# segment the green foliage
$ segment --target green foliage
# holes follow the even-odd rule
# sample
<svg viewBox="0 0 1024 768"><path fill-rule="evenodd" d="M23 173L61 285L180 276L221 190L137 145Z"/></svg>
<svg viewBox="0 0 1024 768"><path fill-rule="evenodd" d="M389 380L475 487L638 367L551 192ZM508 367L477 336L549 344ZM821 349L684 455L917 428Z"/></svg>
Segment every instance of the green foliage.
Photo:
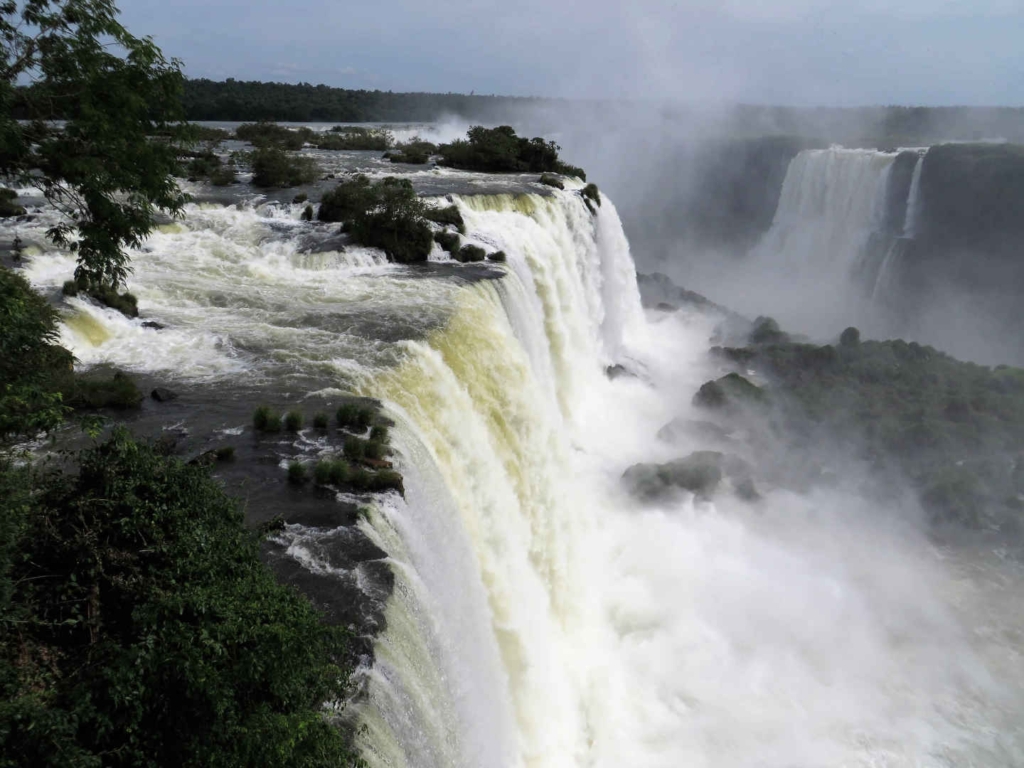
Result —
<svg viewBox="0 0 1024 768"><path fill-rule="evenodd" d="M79 288L78 283L73 280L68 280L63 283L62 290L63 295L71 297L76 297L79 292Z"/></svg>
<svg viewBox="0 0 1024 768"><path fill-rule="evenodd" d="M505 263L507 260L507 256L504 251L497 251L487 255L487 260L498 263Z"/></svg>
<svg viewBox="0 0 1024 768"><path fill-rule="evenodd" d="M77 255L76 277L116 288L124 283L130 268L126 248L138 248L154 226L156 210L179 213L187 200L174 182L180 146L190 140L181 100L183 78L177 61L167 61L150 38L136 38L117 22L117 10L111 0L29 0L0 4L0 36L3 40L0 88L0 177L36 184L64 218L47 231L49 239Z"/></svg>
<svg viewBox="0 0 1024 768"><path fill-rule="evenodd" d="M369 438L372 441L380 442L385 444L389 442L389 432L388 427L381 425L376 425L371 428Z"/></svg>
<svg viewBox="0 0 1024 768"><path fill-rule="evenodd" d="M68 404L77 409L94 409L109 408L123 410L138 408L145 397L135 383L126 373L116 371L110 379L102 379L89 376L76 376L68 398Z"/></svg>
<svg viewBox="0 0 1024 768"><path fill-rule="evenodd" d="M222 462L229 462L234 460L235 456L235 446L222 446L214 450L214 454L217 461Z"/></svg>
<svg viewBox="0 0 1024 768"><path fill-rule="evenodd" d="M548 173L543 173L539 179L539 183L548 186L556 188L560 190L564 190L564 183L558 176Z"/></svg>
<svg viewBox="0 0 1024 768"><path fill-rule="evenodd" d="M588 208L590 203L596 204L599 208L601 204L601 196L597 185L593 183L588 183L580 192L586 202L588 200Z"/></svg>
<svg viewBox="0 0 1024 768"><path fill-rule="evenodd" d="M303 485L307 480L307 469L304 463L296 460L289 463L287 470L287 474L288 482L293 485Z"/></svg>
<svg viewBox="0 0 1024 768"><path fill-rule="evenodd" d="M7 438L53 429L61 423L67 412L62 393L70 388L72 375L72 355L58 344L58 315L45 299L34 291L25 279L13 271L0 266L0 363L0 444Z"/></svg>
<svg viewBox="0 0 1024 768"><path fill-rule="evenodd" d="M440 208L426 207L424 212L423 217L432 222L445 226L454 226L460 234L465 234L465 224L462 216L457 206L453 205Z"/></svg>
<svg viewBox="0 0 1024 768"><path fill-rule="evenodd" d="M778 323L773 318L761 316L757 318L754 322L753 328L749 336L750 343L755 344L769 344L784 343L789 340L789 336L780 330Z"/></svg>
<svg viewBox="0 0 1024 768"><path fill-rule="evenodd" d="M386 150L394 144L394 138L390 131L383 129L375 129L351 126L334 126L329 133L319 133L311 142L319 149L324 150L347 151L369 150L378 151Z"/></svg>
<svg viewBox="0 0 1024 768"><path fill-rule="evenodd" d="M518 137L512 127L503 125L489 130L481 126L473 126L467 133L467 139L441 145L438 150L442 158L442 164L459 169L484 172L554 172L577 176L585 180L583 170L561 163L558 154L560 147L556 144L538 137L531 139Z"/></svg>
<svg viewBox="0 0 1024 768"><path fill-rule="evenodd" d="M285 417L284 422L286 430L290 432L297 432L302 428L303 422L303 415L301 412L293 410L288 412Z"/></svg>
<svg viewBox="0 0 1024 768"><path fill-rule="evenodd" d="M235 131L235 136L240 140L248 142L258 148L274 148L282 150L299 150L314 138L315 132L307 128L293 129L266 121L254 123L241 124Z"/></svg>
<svg viewBox="0 0 1024 768"><path fill-rule="evenodd" d="M994 368L960 362L930 347L898 340L884 342L866 341L834 347L792 343L761 345L743 350L744 365L754 366L772 380L773 397L798 434L808 434L808 424L856 449L862 457L883 467L897 467L911 481L934 520L976 526L985 512L991 525L1020 515L1006 501L1024 493L1024 474L1014 475L1012 456L1024 457L1024 370L1006 367Z"/></svg>
<svg viewBox="0 0 1024 768"><path fill-rule="evenodd" d="M454 257L459 251L461 239L457 233L452 232L445 230L434 233L434 239L443 249Z"/></svg>
<svg viewBox="0 0 1024 768"><path fill-rule="evenodd" d="M298 194L293 198L292 203L295 204L299 204L307 202L309 196L304 192Z"/></svg>
<svg viewBox="0 0 1024 768"><path fill-rule="evenodd" d="M300 217L302 221L308 222L312 222L314 217L314 209L312 205L307 203L302 212Z"/></svg>
<svg viewBox="0 0 1024 768"><path fill-rule="evenodd" d="M256 149L251 155L251 165L253 173L253 185L257 187L274 188L295 187L315 181L320 175L319 167L313 158L292 154L271 145Z"/></svg>
<svg viewBox="0 0 1024 768"><path fill-rule="evenodd" d="M199 154L190 161L187 169L187 174L190 181L195 181L201 179L210 179L212 176L220 171L222 164L220 157L211 151Z"/></svg>
<svg viewBox="0 0 1024 768"><path fill-rule="evenodd" d="M464 263L469 262L479 262L485 260L486 254L483 248L472 244L468 244L461 247L457 254L453 254L457 260Z"/></svg>
<svg viewBox="0 0 1024 768"><path fill-rule="evenodd" d="M415 165L422 165L429 162L429 154L412 149L401 151L397 150L387 153L387 158L392 163L401 163Z"/></svg>
<svg viewBox="0 0 1024 768"><path fill-rule="evenodd" d="M257 432L272 433L276 433L281 431L282 427L282 420L280 415L268 406L262 405L254 411L253 424Z"/></svg>
<svg viewBox="0 0 1024 768"><path fill-rule="evenodd" d="M732 409L746 406L759 405L765 402L766 398L763 390L736 373L731 373L715 381L704 383L693 399L694 405L710 409Z"/></svg>
<svg viewBox="0 0 1024 768"><path fill-rule="evenodd" d="M381 441L371 440L365 444L364 451L365 458L375 460L381 460L387 455L388 451L387 446Z"/></svg>
<svg viewBox="0 0 1024 768"><path fill-rule="evenodd" d="M343 451L344 457L350 461L359 461L366 457L366 450L367 442L358 437L350 436L345 439Z"/></svg>
<svg viewBox="0 0 1024 768"><path fill-rule="evenodd" d="M314 415L313 423L314 428L321 430L327 430L329 423L329 418L327 414L322 412L319 412Z"/></svg>
<svg viewBox="0 0 1024 768"><path fill-rule="evenodd" d="M351 766L358 760L322 705L341 701L347 695L348 671L337 666L346 649L345 631L325 626L307 601L277 582L260 560L258 537L245 529L240 508L208 476L208 469L165 457L118 430L108 443L80 455L77 474L0 467L0 764L44 768L125 768L144 765L207 766Z"/></svg>
<svg viewBox="0 0 1024 768"><path fill-rule="evenodd" d="M329 474L330 484L340 486L348 481L351 473L350 468L347 462L343 460L335 460L330 462Z"/></svg>
<svg viewBox="0 0 1024 768"><path fill-rule="evenodd" d="M359 406L352 403L346 403L338 408L336 415L336 420L339 427L344 428L356 426L359 416Z"/></svg>
<svg viewBox="0 0 1024 768"><path fill-rule="evenodd" d="M209 179L212 185L220 187L232 185L237 181L236 170L234 164L229 162L222 164L210 174Z"/></svg>
<svg viewBox="0 0 1024 768"><path fill-rule="evenodd" d="M425 261L432 247L433 235L424 218L426 206L417 196L409 180L387 177L376 184L371 184L368 178L361 174L339 184L336 188L323 196L318 216L321 221L344 222L345 229L356 242L366 246L380 248L395 262L402 263Z"/></svg>

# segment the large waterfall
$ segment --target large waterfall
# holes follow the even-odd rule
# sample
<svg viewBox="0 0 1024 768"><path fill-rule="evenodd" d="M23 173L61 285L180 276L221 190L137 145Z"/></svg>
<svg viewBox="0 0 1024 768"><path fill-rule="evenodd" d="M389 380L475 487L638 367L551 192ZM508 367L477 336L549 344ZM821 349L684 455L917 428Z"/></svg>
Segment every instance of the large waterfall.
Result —
<svg viewBox="0 0 1024 768"><path fill-rule="evenodd" d="M643 317L627 241L609 198L592 214L574 192L456 196L471 241L507 252L508 264L485 276L457 265L448 272L422 273L387 264L372 250L305 252L299 205L192 206L184 222L163 228L137 257L133 284L145 314L171 326L158 332L76 298L64 337L85 363L107 362L199 385L261 387L312 399L341 390L378 397L396 423L394 442L407 493L381 501L360 526L387 554L396 580L373 665L361 671L369 697L359 703L360 746L373 768L608 768L852 766L1007 766L1024 760L1019 680L1024 666L1012 640L1024 629L1010 599L1020 588L1020 573L1001 574L994 598L977 583L978 567L939 551L866 500L824 489L804 496L770 488L756 507L732 498L641 507L620 488L621 472L636 461L664 461L704 446L698 429L673 446L653 437L671 418L700 418L689 401L702 382L718 373L705 353L715 320L686 312ZM892 159L877 153L829 151L794 160L769 242L783 244L791 267L813 266L821 253L838 272L852 267ZM309 567L335 573L313 544L330 532L294 525L286 532L292 555ZM39 286L56 286L71 270L68 254L35 251L27 271ZM608 379L604 368L622 362L634 375ZM791 226L797 214L815 224L803 234Z"/></svg>

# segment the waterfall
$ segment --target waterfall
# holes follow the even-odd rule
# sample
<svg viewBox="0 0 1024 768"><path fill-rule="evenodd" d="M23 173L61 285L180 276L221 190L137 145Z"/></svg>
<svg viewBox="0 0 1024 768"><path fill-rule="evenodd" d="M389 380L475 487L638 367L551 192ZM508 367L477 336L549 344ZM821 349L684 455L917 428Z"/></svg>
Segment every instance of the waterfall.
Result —
<svg viewBox="0 0 1024 768"><path fill-rule="evenodd" d="M879 227L882 218L888 177L895 155L875 151L833 148L826 150L808 150L800 153L792 161L784 181L779 203L771 228L751 254L753 258L788 273L810 273L846 279L861 258L869 236Z"/></svg>
<svg viewBox="0 0 1024 768"><path fill-rule="evenodd" d="M907 250L908 242L916 236L920 217L920 181L925 156L922 152L916 160L904 208L905 213L900 236L892 239L885 251L885 255L877 270L875 279L871 283L869 295L871 304L876 307L894 299L893 295L900 262Z"/></svg>
<svg viewBox="0 0 1024 768"><path fill-rule="evenodd" d="M926 154L922 153L915 165L912 177L906 208L906 216L903 229L903 237L914 238L918 233L921 214L920 183Z"/></svg>
<svg viewBox="0 0 1024 768"><path fill-rule="evenodd" d="M675 446L653 437L671 419L707 419L690 401L702 383L722 373L706 353L715 320L693 312L642 314L633 263L614 204L606 197L594 216L572 188L550 194L456 195L470 241L508 254L505 265L400 267L363 248L316 252L300 246L327 229L300 223L300 205L191 206L182 224L155 234L135 257L132 285L145 318L130 320L80 299L71 301L62 333L79 360L156 373L172 384L185 383L204 408L225 416L221 427L242 435L257 397L320 408L320 396L353 392L379 398L396 425L391 438L407 494L385 496L358 525L387 554L396 580L372 665L359 671L367 696L357 702L358 743L372 768L717 768L1006 766L1024 764L1021 637L1018 577L999 571L983 577L1007 586L1000 602L930 543L889 523L897 512L829 487L802 494L767 486L754 506L724 493L711 502L687 496L642 506L621 488L622 471L636 462L667 461L708 446L696 432ZM891 157L878 153L830 149L794 159L773 229L759 249L763 258L800 269L849 270L857 240L871 227ZM50 251L34 255L26 270L37 285L57 289L74 264L70 254ZM310 565L304 542L330 536L329 530L289 525L290 555ZM603 368L616 361L638 374L609 380ZM146 317L170 326L161 332L141 326Z"/></svg>

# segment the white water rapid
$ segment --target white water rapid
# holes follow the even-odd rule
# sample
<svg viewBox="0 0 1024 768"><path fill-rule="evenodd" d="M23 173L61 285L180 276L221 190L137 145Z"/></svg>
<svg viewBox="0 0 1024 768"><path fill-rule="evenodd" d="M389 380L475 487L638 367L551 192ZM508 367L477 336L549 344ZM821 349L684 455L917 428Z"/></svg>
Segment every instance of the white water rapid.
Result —
<svg viewBox="0 0 1024 768"><path fill-rule="evenodd" d="M310 397L341 389L380 398L397 424L393 440L408 493L381 502L361 527L388 553L397 580L372 669L363 670L370 697L360 705L360 745L373 768L720 768L1012 766L1024 764L1023 620L1016 606L1024 580L1012 565L934 548L892 508L824 489L804 496L768 487L754 507L731 497L641 507L620 488L621 473L636 461L666 461L704 447L696 432L672 446L654 436L673 417L700 418L689 403L700 383L718 374L705 352L715 319L685 312L643 316L629 249L613 204L606 198L594 217L573 189L547 196L518 194L456 197L471 240L508 254L501 279L466 280L389 265L372 250L302 254L300 206L192 206L185 221L155 234L136 258L132 287L144 315L170 326L158 332L80 300L72 300L63 338L84 363L106 362L213 387L243 378ZM795 160L769 241L783 269L851 266L861 234L869 228L892 156L832 149ZM73 268L68 254L35 251L26 272L41 287L59 286ZM292 527L294 554L319 568L303 539L316 533ZM604 368L621 362L636 375L608 379ZM824 187L815 165L828 165Z"/></svg>

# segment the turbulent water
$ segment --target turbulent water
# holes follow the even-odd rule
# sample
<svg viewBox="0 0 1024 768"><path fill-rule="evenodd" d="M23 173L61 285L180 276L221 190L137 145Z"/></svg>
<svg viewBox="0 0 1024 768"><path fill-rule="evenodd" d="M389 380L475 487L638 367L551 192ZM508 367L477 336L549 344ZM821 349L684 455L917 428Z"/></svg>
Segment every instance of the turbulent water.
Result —
<svg viewBox="0 0 1024 768"><path fill-rule="evenodd" d="M372 668L360 670L370 696L359 704L360 745L370 766L450 767L685 766L1007 766L1024 764L1024 622L1017 607L1024 581L1016 567L987 552L949 551L930 545L895 501L891 510L848 493L822 490L804 496L768 487L755 507L727 496L714 504L687 499L641 508L619 486L622 471L637 461L668 460L704 446L695 431L670 445L654 436L672 417L693 417L691 394L715 372L705 353L715 319L683 313L643 316L627 241L611 199L592 215L574 190L550 194L456 195L470 241L508 254L508 263L483 272L462 266L397 267L366 249L329 250L299 218L300 207L253 200L240 206L192 205L184 220L153 235L135 259L134 290L144 317L170 326L158 332L80 299L70 300L62 337L84 364L108 363L216 388L238 385L315 399L341 390L379 397L397 424L394 440L408 493L380 502L362 529L388 553L397 580ZM811 170L788 178L773 233L796 261L821 248L843 270L856 261L853 245L875 214L871 200L892 156L832 152L833 188L818 189ZM41 288L57 287L73 270L69 255L37 247L25 271ZM290 527L290 553L309 567L324 570L312 542L330 532ZM805 235L787 229L790 210L822 223ZM827 221L832 209L855 211L841 240ZM22 238L37 241L46 218L18 227ZM636 375L608 379L604 367L620 362Z"/></svg>

